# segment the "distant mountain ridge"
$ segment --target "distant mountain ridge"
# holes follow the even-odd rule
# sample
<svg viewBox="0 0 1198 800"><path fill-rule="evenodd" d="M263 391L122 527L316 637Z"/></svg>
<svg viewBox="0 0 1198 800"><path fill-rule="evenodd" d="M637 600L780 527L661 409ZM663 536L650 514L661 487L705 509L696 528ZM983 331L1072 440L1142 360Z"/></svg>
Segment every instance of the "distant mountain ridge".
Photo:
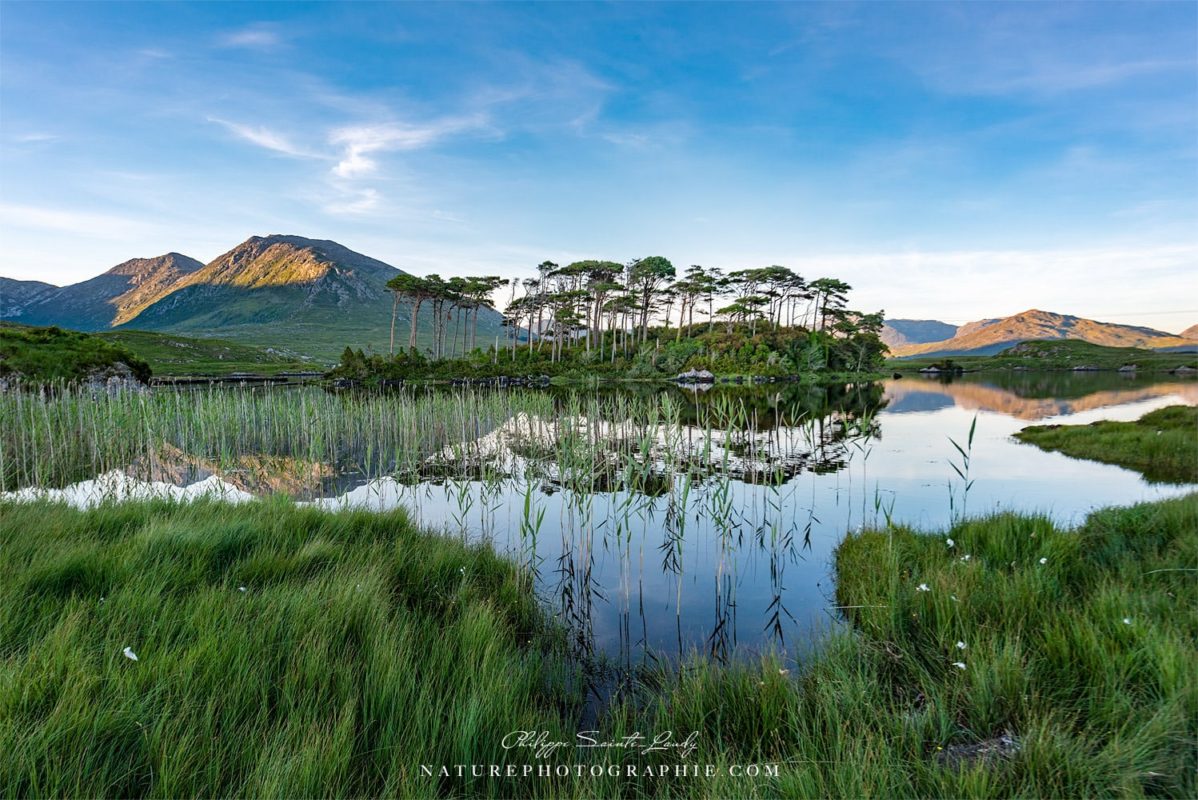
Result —
<svg viewBox="0 0 1198 800"><path fill-rule="evenodd" d="M1102 322L1035 309L1030 310L1009 317L983 320L962 325L952 337L944 340L891 347L891 355L897 357L920 356L989 355L1000 352L1021 342L1033 340L1072 339L1113 347L1135 347L1157 349L1192 346L1194 342L1173 334L1145 327Z"/></svg>
<svg viewBox="0 0 1198 800"><path fill-rule="evenodd" d="M94 278L66 287L16 287L10 292L8 285L28 282L8 281L0 286L0 317L24 323L96 331L118 328L161 331L193 336L226 338L264 346L280 347L319 358L334 360L346 346L384 353L388 350L393 297L384 284L403 271L328 240L317 240L291 235L254 236L206 264L177 253L127 261ZM479 315L481 342L500 332L501 315L485 309ZM400 304L397 325L406 324L409 313L406 304ZM432 326L431 314L425 309L422 328Z"/></svg>
<svg viewBox="0 0 1198 800"><path fill-rule="evenodd" d="M51 291L57 291L59 287L47 283L36 281L24 281L0 277L0 318L15 318L19 316L26 305L34 301L38 296Z"/></svg>
<svg viewBox="0 0 1198 800"><path fill-rule="evenodd" d="M79 283L45 292L30 300L13 319L31 325L58 325L84 331L100 330L134 319L139 312L171 291L180 279L204 266L198 260L176 253L169 253L155 258L137 258L126 261L98 276Z"/></svg>
<svg viewBox="0 0 1198 800"><path fill-rule="evenodd" d="M955 336L958 331L957 326L936 320L885 319L880 337L891 350L903 346L945 340Z"/></svg>

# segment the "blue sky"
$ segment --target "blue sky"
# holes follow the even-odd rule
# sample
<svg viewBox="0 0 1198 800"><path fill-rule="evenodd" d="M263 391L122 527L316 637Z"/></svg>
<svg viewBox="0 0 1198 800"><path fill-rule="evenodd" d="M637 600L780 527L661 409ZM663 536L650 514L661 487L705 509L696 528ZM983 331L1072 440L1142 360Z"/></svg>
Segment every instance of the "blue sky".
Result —
<svg viewBox="0 0 1198 800"><path fill-rule="evenodd" d="M1198 322L1198 12L1197 4L501 4L84 4L3 2L0 19L0 275L65 283L87 278L127 258L179 251L207 261L254 234L291 233L334 240L412 272L530 274L538 262L664 254L681 267L694 263L732 268L784 263L811 277L838 276L855 286L854 305L894 316L967 320L1039 308L1175 330Z"/></svg>

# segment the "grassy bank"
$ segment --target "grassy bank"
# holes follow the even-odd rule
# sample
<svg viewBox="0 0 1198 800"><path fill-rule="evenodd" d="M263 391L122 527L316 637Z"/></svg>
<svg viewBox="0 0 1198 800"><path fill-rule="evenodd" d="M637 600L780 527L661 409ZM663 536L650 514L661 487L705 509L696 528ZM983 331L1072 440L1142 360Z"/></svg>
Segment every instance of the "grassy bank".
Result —
<svg viewBox="0 0 1198 800"><path fill-rule="evenodd" d="M865 797L1192 797L1198 794L1196 740L1198 736L1198 690L1191 679L1198 660L1198 620L1190 611L1198 602L1198 494L1177 500L1097 512L1075 531L1032 516L1001 515L967 522L944 535L925 535L906 530L865 532L848 538L836 552L837 598L855 629L833 638L816 661L792 677L778 672L794 666L768 660L761 669L722 670L701 665L623 724L699 731L707 750L724 762L780 762L780 777L768 785L719 782L704 787L716 796Z"/></svg>
<svg viewBox="0 0 1198 800"><path fill-rule="evenodd" d="M1168 372L1184 366L1198 369L1198 354L1133 348L1110 347L1072 340L1025 341L999 354L988 356L929 356L887 360L888 367L904 371L914 371L931 366L944 367L946 360L967 370L1072 370L1076 367L1085 366L1107 371L1115 371L1127 366L1135 366L1137 372Z"/></svg>
<svg viewBox="0 0 1198 800"><path fill-rule="evenodd" d="M51 327L33 327L0 321L0 378L8 377L26 383L76 382L94 378L103 379L110 375L129 376L145 382L151 374L151 367L128 348L95 335Z"/></svg>
<svg viewBox="0 0 1198 800"><path fill-rule="evenodd" d="M723 669L697 662L677 680L663 674L602 719L601 739L632 733L699 732L693 755L564 750L547 759L499 745L512 730L547 731L551 741L573 740L580 696L516 569L487 551L418 533L402 514L322 514L276 502L242 506L137 504L86 512L44 505L0 506L0 749L0 794L7 796L772 796L817 797L1195 796L1198 690L1192 683L1198 622L1187 610L1198 604L1198 496L1096 513L1074 531L1033 516L1003 515L965 522L943 536L900 529L851 535L837 551L838 601L850 621L807 666L767 658L760 666ZM714 775L695 778L443 778L424 776L419 764L590 764L619 759L638 765L712 763ZM778 777L738 777L729 766L777 764Z"/></svg>
<svg viewBox="0 0 1198 800"><path fill-rule="evenodd" d="M301 357L293 352L219 339L185 337L147 331L120 330L98 334L102 339L124 347L149 364L155 376L206 375L220 376L238 372L265 374L293 371L321 371L325 364Z"/></svg>
<svg viewBox="0 0 1198 800"><path fill-rule="evenodd" d="M1026 427L1015 435L1017 439L1047 450L1060 452L1071 457L1113 464L1138 471L1151 482L1198 483L1198 407L1184 406L1171 406L1148 413L1135 422L1100 421L1087 425L1051 425Z"/></svg>
<svg viewBox="0 0 1198 800"><path fill-rule="evenodd" d="M0 506L0 749L0 795L100 797L283 796L433 796L443 792L486 793L489 784L468 779L444 786L416 769L423 762L502 763L501 732L534 727L560 734L558 662L545 655L539 617L524 579L489 551L418 533L402 513L331 515L274 503L233 507L202 504L192 507L136 504L81 513L59 506ZM138 661L122 654L130 646Z"/></svg>

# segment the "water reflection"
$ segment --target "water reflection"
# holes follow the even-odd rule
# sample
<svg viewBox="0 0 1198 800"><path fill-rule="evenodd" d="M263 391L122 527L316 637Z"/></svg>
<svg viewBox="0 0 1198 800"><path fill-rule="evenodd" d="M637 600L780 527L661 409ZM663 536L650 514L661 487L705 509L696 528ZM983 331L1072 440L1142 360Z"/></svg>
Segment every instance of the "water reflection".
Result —
<svg viewBox="0 0 1198 800"><path fill-rule="evenodd" d="M1198 405L1198 383L1191 381L1160 382L1158 378L1113 372L1030 372L1004 371L961 376L928 377L920 376L908 380L887 382L886 389L887 410L891 413L924 412L955 406L969 410L993 412L1029 421L1134 403L1168 396L1190 405Z"/></svg>
<svg viewBox="0 0 1198 800"><path fill-rule="evenodd" d="M952 436L961 439L977 416L970 507L973 514L1001 508L1043 511L1069 523L1096 505L1127 503L1179 493L1184 487L1152 486L1118 467L1073 460L1014 442L1009 436L1033 419L1087 420L1092 415L1131 420L1153 408L1179 402L1198 405L1198 385L1115 375L1050 375L971 375L948 382L916 378L866 385L717 388L705 393L659 388L633 393L555 391L534 401L493 404L462 419L428 419L411 446L381 453L368 436L342 443L326 457L306 457L279 437L269 453L241 452L201 458L170 442L129 464L119 478L65 489L56 496L82 501L118 483L126 494L203 482L234 497L281 492L325 508L409 508L418 521L453 536L491 541L529 573L547 605L567 629L574 647L609 689L644 664L698 650L722 662L772 647L798 658L839 618L832 602L829 566L834 546L848 530L886 520L937 530L950 522Z"/></svg>

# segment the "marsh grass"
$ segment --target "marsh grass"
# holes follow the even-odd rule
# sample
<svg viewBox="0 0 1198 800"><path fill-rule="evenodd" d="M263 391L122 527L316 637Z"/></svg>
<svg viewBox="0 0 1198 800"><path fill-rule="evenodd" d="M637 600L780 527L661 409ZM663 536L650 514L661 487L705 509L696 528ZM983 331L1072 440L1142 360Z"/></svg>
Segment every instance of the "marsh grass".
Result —
<svg viewBox="0 0 1198 800"><path fill-rule="evenodd" d="M640 706L617 711L618 725L700 730L706 753L726 763L781 763L780 778L766 782L712 782L701 791L708 796L876 797L1192 797L1198 794L1198 688L1192 679L1198 666L1198 580L1198 494L1179 499L1095 512L1081 527L1068 531L1039 516L1005 514L960 522L945 537L906 530L870 531L848 537L836 552L837 600L852 625L824 642L821 653L801 668L773 657L752 668L697 663ZM970 760L968 748L1008 735L1017 744L1002 757Z"/></svg>
<svg viewBox="0 0 1198 800"><path fill-rule="evenodd" d="M444 785L418 772L421 763L503 763L500 741L506 731L536 727L563 734L569 676L523 576L488 550L416 532L403 512L328 514L276 502L241 506L128 504L82 512L45 504L0 506L0 772L0 796L404 796L507 794L498 784L469 780ZM121 655L127 645L138 655L136 663Z"/></svg>
<svg viewBox="0 0 1198 800"><path fill-rule="evenodd" d="M1029 426L1015 434L1015 438L1047 450L1060 452L1070 457L1098 461L1137 470L1150 482L1171 483L1198 483L1198 406L1170 406L1150 412L1134 422L1099 421L1088 425L1063 425Z"/></svg>
<svg viewBox="0 0 1198 800"><path fill-rule="evenodd" d="M483 548L418 533L403 514L323 513L273 501L239 506L129 503L82 512L46 503L0 506L0 794L7 796L393 796L956 797L1195 796L1198 723L1197 652L1198 494L1179 499L1098 512L1073 531L1042 518L1008 514L965 521L939 536L898 529L853 534L836 551L837 601L848 619L803 665L768 655L757 665L722 666L700 657L681 668L641 671L635 692L609 709L596 726L607 740L635 732L699 732L698 749L686 763L715 764L714 776L691 778L428 778L418 764L546 763L499 747L509 730L543 730L565 741L576 732L583 690L556 628L543 622L525 573ZM560 752L547 763L677 764L673 754ZM1007 734L1018 744L989 761L943 756ZM732 764L777 764L778 777L732 777ZM135 663L120 653L127 645L140 657Z"/></svg>

